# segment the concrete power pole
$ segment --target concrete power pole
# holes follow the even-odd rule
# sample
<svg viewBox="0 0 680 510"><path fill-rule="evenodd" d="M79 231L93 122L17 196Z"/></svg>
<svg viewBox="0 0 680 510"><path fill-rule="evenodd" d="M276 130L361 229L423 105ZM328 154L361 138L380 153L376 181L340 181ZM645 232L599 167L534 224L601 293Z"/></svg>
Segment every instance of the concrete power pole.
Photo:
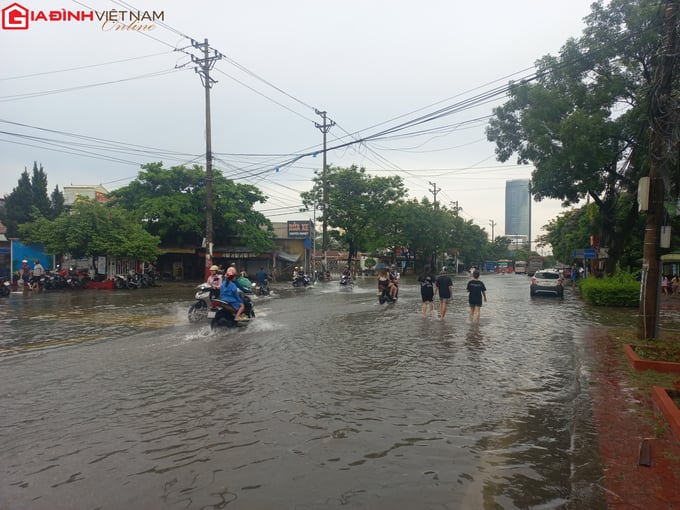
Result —
<svg viewBox="0 0 680 510"><path fill-rule="evenodd" d="M493 242L495 238L494 235L494 229L497 223L493 220L489 220L489 225L490 225L492 229L491 234L491 242Z"/></svg>
<svg viewBox="0 0 680 510"><path fill-rule="evenodd" d="M205 179L206 199L206 224L205 247L206 251L205 262L205 268L204 279L209 275L209 268L212 264L214 230L213 223L213 173L212 164L211 131L210 89L213 83L217 82L210 77L210 71L214 66L215 62L224 56L213 49L214 55L209 57L210 47L207 39L202 43L192 40L192 47L203 51L203 55L202 59L191 54L192 63L196 64L195 71L200 75L205 91L205 126L206 148L206 175Z"/></svg>
<svg viewBox="0 0 680 510"><path fill-rule="evenodd" d="M437 187L436 183L429 181L429 183L432 187L433 188L429 190L433 195L433 202L435 206L437 203L437 195L441 190L442 189Z"/></svg>
<svg viewBox="0 0 680 510"><path fill-rule="evenodd" d="M315 113L323 118L323 124L315 123L315 127L321 130L323 134L323 148L322 193L323 209L322 232L323 270L324 276L327 269L328 229L328 209L329 205L328 194L327 165L327 160L326 156L327 150L327 134L331 127L335 126L335 122L327 118L327 112L315 109Z"/></svg>
<svg viewBox="0 0 680 510"><path fill-rule="evenodd" d="M676 54L678 0L666 0L666 4L662 37L662 52L660 64L656 71L650 106L650 118L651 138L650 142L649 207L647 214L644 241L642 281L642 294L640 302L638 337L642 339L653 339L658 337L658 323L660 292L660 270L659 249L660 231L664 216L664 189L663 178L672 148L670 136L675 121L674 108L671 102L672 85Z"/></svg>

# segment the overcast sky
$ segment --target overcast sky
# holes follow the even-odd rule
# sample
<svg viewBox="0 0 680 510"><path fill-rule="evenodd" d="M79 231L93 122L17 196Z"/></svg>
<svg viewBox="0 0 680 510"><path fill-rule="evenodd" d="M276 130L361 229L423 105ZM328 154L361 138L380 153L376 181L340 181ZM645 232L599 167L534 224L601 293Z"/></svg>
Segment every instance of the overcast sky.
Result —
<svg viewBox="0 0 680 510"><path fill-rule="evenodd" d="M337 124L328 131L328 164L364 166L370 175L400 174L411 198L432 197L436 185L438 202L448 205L457 202L463 216L491 232L490 220L495 221L494 235L504 234L504 196L506 179L530 178L531 166L500 165L483 133L492 109L506 99L492 92L530 73L535 61L546 54L556 54L569 37L580 37L592 0L518 0L456 1L349 0L339 1L304 0L244 2L224 0L140 0L125 2L114 0L20 0L19 4L32 12L139 11L162 13L163 21L141 23L152 30L116 30L100 21L30 21L24 30L0 30L3 66L0 71L0 196L11 192L25 167L31 172L34 160L45 167L50 191L56 186L101 184L111 191L135 179L142 163L163 161L164 166L205 164L205 93L189 55L201 55L190 43L208 41L223 57L212 70L211 109L213 164L230 178L259 186L270 199L260 209L274 221L312 217L299 212L299 192L309 190L314 171L322 168L322 133L314 124L323 122L314 110L324 111ZM533 235L562 209L556 201L533 203ZM392 129L440 111L447 115L399 130ZM388 129L389 135L375 136Z"/></svg>

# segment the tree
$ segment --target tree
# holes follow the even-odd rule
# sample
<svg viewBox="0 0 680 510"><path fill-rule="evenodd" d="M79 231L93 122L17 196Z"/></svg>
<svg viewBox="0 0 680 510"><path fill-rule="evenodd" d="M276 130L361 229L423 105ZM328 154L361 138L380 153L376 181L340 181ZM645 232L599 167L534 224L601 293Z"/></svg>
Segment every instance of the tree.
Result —
<svg viewBox="0 0 680 510"><path fill-rule="evenodd" d="M65 209L65 201L63 193L60 191L58 186L56 186L52 193L50 199L51 206L50 210L49 219L54 219L63 213Z"/></svg>
<svg viewBox="0 0 680 510"><path fill-rule="evenodd" d="M474 263L483 263L487 250L487 234L485 230L474 224L472 220L465 220L456 214L453 214L453 228L451 232L451 242L459 258L469 264Z"/></svg>
<svg viewBox="0 0 680 510"><path fill-rule="evenodd" d="M93 200L79 199L70 211L63 213L53 221L37 214L34 221L22 224L18 230L27 243L42 243L48 251L60 255L67 253L76 258L104 255L119 257L132 257L140 260L155 261L159 253L159 238L148 233L134 216L122 208L109 206Z"/></svg>
<svg viewBox="0 0 680 510"><path fill-rule="evenodd" d="M205 234L205 171L195 164L191 169L180 165L165 170L160 162L143 165L138 177L128 185L111 193L115 203L133 212L150 233L159 236L163 244L200 246ZM272 236L273 228L270 221L253 209L254 204L264 202L265 198L257 188L251 185L239 184L225 178L219 170L213 169L213 222L215 244L225 244L235 237L256 252L266 251L273 246Z"/></svg>
<svg viewBox="0 0 680 510"><path fill-rule="evenodd" d="M329 207L323 213L329 226L337 230L336 235L348 248L348 264L354 259L359 249L364 249L378 239L384 240L395 233L389 233L378 227L379 219L383 217L384 211L404 196L405 192L402 180L399 176L381 177L372 177L366 173L365 169L353 165L347 168L328 166L326 173L326 181ZM323 175L317 174L313 180L313 186L311 190L301 193L303 204L309 209L318 205L323 191Z"/></svg>
<svg viewBox="0 0 680 510"><path fill-rule="evenodd" d="M52 195L52 201L47 195L47 176L42 166L38 167L35 161L31 178L26 168L21 174L16 187L5 198L5 209L0 211L0 220L7 228L8 237L18 237L20 224L32 221L36 213L47 218L55 218L63 207L64 197L56 188Z"/></svg>
<svg viewBox="0 0 680 510"><path fill-rule="evenodd" d="M487 129L487 138L496 144L497 159L505 162L515 153L519 164L533 163L531 190L536 199L553 198L562 200L565 206L573 205L589 195L600 211L600 224L592 231L609 250L608 268L611 272L630 238L631 230L624 226L634 222L637 211L631 209L622 226L616 223L618 202L621 192L636 193L638 178L648 172L648 117L650 92L652 88L653 69L657 62L660 43L659 3L651 0L613 0L606 5L602 2L594 3L581 39L571 39L562 47L559 57L545 56L537 62L536 80L511 84L510 100L496 109Z"/></svg>
<svg viewBox="0 0 680 510"><path fill-rule="evenodd" d="M31 221L32 198L33 198L28 170L24 170L19 179L18 184L9 195L5 196L5 208L1 211L2 215L1 221L7 228L7 233L8 237L18 237L18 225L26 222Z"/></svg>
<svg viewBox="0 0 680 510"><path fill-rule="evenodd" d="M553 254L557 260L570 265L573 259L573 251L577 249L581 249L589 246L590 240L590 233L592 230L592 221L591 216L596 213L595 209L591 204L564 212L544 226L545 234L539 237L538 242L539 247L551 245Z"/></svg>
<svg viewBox="0 0 680 510"><path fill-rule="evenodd" d="M47 177L41 164L39 169L36 162L34 162L33 172L31 181L32 205L37 208L42 216L49 217L51 213L51 203L48 195L47 186Z"/></svg>

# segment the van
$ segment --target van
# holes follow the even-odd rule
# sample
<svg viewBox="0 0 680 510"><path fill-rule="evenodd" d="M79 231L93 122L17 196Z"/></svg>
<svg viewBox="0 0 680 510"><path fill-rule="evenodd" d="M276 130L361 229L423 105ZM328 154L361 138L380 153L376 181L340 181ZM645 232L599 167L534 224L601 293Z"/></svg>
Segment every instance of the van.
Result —
<svg viewBox="0 0 680 510"><path fill-rule="evenodd" d="M516 261L514 267L515 274L526 274L527 270L527 262L525 261Z"/></svg>

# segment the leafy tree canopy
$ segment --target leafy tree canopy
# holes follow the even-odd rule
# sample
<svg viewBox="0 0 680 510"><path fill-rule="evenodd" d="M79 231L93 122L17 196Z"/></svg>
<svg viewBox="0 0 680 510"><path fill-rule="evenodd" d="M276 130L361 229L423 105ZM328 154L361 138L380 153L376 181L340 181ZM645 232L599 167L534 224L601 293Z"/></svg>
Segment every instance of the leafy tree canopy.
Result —
<svg viewBox="0 0 680 510"><path fill-rule="evenodd" d="M159 253L158 247L159 238L147 232L134 216L122 208L110 207L99 202L80 198L74 205L71 211L62 213L57 219L50 220L41 215L34 208L35 220L22 225L18 228L23 240L29 243L42 243L48 251L57 254L70 254L75 258L95 256L104 254L117 257L132 257L143 260L155 261Z"/></svg>
<svg viewBox="0 0 680 510"><path fill-rule="evenodd" d="M327 187L328 208L322 212L322 219L325 218L329 227L337 229L339 239L348 247L350 260L355 256L358 250L366 249L368 245L379 239L385 239L390 233L378 228L378 221L393 204L401 200L405 193L403 182L399 176L381 177L373 177L367 174L365 170L354 165L347 168L328 166L324 180L324 174L318 174L314 177L312 190L301 193L303 204L309 209L323 204L324 183Z"/></svg>
<svg viewBox="0 0 680 510"><path fill-rule="evenodd" d="M531 188L536 199L553 198L562 200L564 205L572 205L589 195L601 211L600 222L591 233L601 238L602 245L610 247L610 260L614 263L621 255L630 235L630 229L621 229L616 223L616 209L620 192L625 191L635 194L639 177L648 173L648 128L649 98L660 47L661 10L658 2L650 0L613 0L593 3L582 37L568 40L557 57L547 55L537 62L537 74L534 80L511 84L510 100L496 109L487 129L487 138L496 144L497 159L505 162L515 153L519 164L534 164ZM634 222L635 211L625 221Z"/></svg>
<svg viewBox="0 0 680 510"><path fill-rule="evenodd" d="M178 166L165 169L160 161L143 165L138 177L128 185L115 191L111 194L116 204L131 211L139 220L143 221L148 231L160 238L162 243L168 245L186 244L200 246L206 232L206 208L205 170L198 166L188 167ZM214 241L216 245L225 244L233 237L240 237L242 242L255 251L264 252L273 246L273 228L270 221L252 207L257 203L264 203L266 199L259 189L251 185L239 184L225 178L220 170L213 170L213 213Z"/></svg>

